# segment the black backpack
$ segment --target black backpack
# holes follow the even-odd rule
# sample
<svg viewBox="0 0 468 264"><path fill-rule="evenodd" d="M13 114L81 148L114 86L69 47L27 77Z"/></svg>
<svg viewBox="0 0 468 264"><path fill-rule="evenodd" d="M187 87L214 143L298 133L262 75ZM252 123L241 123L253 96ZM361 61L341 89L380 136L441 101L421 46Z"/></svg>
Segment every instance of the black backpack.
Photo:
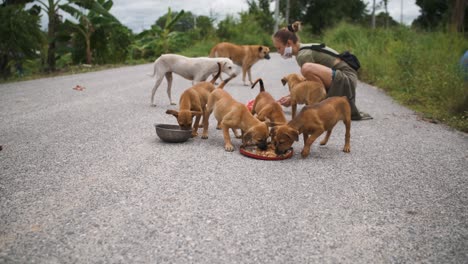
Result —
<svg viewBox="0 0 468 264"><path fill-rule="evenodd" d="M360 63L357 57L349 52L350 51L345 51L339 54L337 54L331 51L325 49L326 45L322 43L322 44L317 45L313 45L300 48L300 50L306 49L310 49L316 51L322 52L330 55L334 57L339 58L344 61L352 68L357 71L358 71L360 67Z"/></svg>

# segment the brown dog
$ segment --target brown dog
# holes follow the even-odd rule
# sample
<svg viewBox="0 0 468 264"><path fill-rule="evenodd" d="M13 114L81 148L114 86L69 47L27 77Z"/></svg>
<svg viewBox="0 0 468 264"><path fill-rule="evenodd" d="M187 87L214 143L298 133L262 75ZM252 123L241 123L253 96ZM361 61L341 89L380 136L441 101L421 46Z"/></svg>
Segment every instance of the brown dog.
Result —
<svg viewBox="0 0 468 264"><path fill-rule="evenodd" d="M196 137L198 134L198 129L200 122L201 116L203 116L206 110L206 105L210 94L215 88L214 83L221 73L221 65L218 61L218 73L213 78L210 82L201 82L184 91L181 95L179 102L179 111L173 110L167 110L166 113L174 115L177 119L177 121L181 129L188 130L192 128L192 121L194 116L196 116L195 123L193 127L192 133L192 137Z"/></svg>
<svg viewBox="0 0 468 264"><path fill-rule="evenodd" d="M229 58L236 64L242 67L243 74L242 78L244 85L248 85L245 80L246 73L248 73L249 80L251 85L253 84L251 74L251 68L255 63L261 59L271 59L269 54L270 50L269 47L260 45L238 45L226 42L222 42L217 44L211 49L209 57L225 57Z"/></svg>
<svg viewBox="0 0 468 264"><path fill-rule="evenodd" d="M207 107L204 118L202 139L207 139L208 135L209 117L213 111L219 125L223 131L225 145L224 147L226 151L233 151L234 147L232 144L229 133L229 129L232 129L234 133L236 129L241 129L242 133L242 143L243 145L251 143L257 145L257 147L263 150L267 149L267 140L269 136L269 130L267 124L259 120L253 116L245 105L235 100L230 94L223 90L222 85L211 93L208 99Z"/></svg>
<svg viewBox="0 0 468 264"><path fill-rule="evenodd" d="M313 81L307 80L302 76L298 74L293 73L286 76L281 79L282 85L288 84L290 92L290 97L292 109L292 119L296 116L297 104L302 104L311 105L325 99L326 95L325 87L321 81Z"/></svg>
<svg viewBox="0 0 468 264"><path fill-rule="evenodd" d="M281 106L269 93L265 91L263 83L263 79L259 78L254 83L251 88L253 89L258 82L260 83L260 93L256 96L251 112L253 115L257 114L257 118L262 121L264 121L267 119L276 124L283 124L287 123L285 115Z"/></svg>
<svg viewBox="0 0 468 264"><path fill-rule="evenodd" d="M298 115L287 124L277 126L272 128L271 132L272 140L277 154L282 154L289 150L294 142L299 140L299 134L303 133L304 141L304 147L301 153L304 158L310 154L310 148L313 143L323 132L327 131L326 137L319 143L324 146L328 141L333 128L339 120L343 120L346 128L345 139L344 152L350 152L350 139L351 117L351 110L347 97L330 97L315 105L305 106Z"/></svg>

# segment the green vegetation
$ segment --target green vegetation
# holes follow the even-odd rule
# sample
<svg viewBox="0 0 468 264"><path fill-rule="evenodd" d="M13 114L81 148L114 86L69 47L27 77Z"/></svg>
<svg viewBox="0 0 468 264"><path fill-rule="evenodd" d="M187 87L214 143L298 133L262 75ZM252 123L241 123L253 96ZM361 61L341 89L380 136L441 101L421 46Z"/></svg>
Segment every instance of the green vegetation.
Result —
<svg viewBox="0 0 468 264"><path fill-rule="evenodd" d="M274 23L273 14L269 9L270 0L246 0L249 9L236 15L231 15L218 22L214 17L200 16L183 10L174 12L169 8L166 14L156 19L152 27L136 35L112 15L113 0L0 0L0 30L2 38L0 45L0 74L4 81L26 80L46 75L68 74L124 65L130 65L151 62L164 53L176 53L188 56L207 56L212 46L219 42L227 41L239 44L259 44L271 46L271 38ZM302 21L304 26L300 35L302 42L324 42L338 50L351 50L361 61L360 79L382 88L401 103L421 113L425 119L440 121L468 133L468 113L467 84L464 80L459 65L460 58L468 47L468 42L464 34L468 28L467 20L459 10L464 10L468 15L468 8L457 6L464 1L418 0L417 5L423 10L411 27L401 26L388 15L386 0L377 1L381 12L375 15L375 29L370 28L371 16L363 0L296 1L290 0L290 13L286 13L286 1L280 1L282 25L298 20ZM39 15L49 18L48 29L44 32L40 30ZM58 10L71 14L76 21L63 20L59 15ZM27 10L26 3L34 4Z"/></svg>
<svg viewBox="0 0 468 264"><path fill-rule="evenodd" d="M324 36L324 43L332 43L337 50L351 50L357 55L361 62L360 79L365 82L370 83L383 89L398 101L414 110L422 113L425 119L442 122L468 133L468 83L464 81L463 75L459 65L459 60L468 47L468 40L461 35L438 32L420 32L404 27L397 27L390 29L381 29L373 30L361 27L341 24L335 28L327 31Z"/></svg>

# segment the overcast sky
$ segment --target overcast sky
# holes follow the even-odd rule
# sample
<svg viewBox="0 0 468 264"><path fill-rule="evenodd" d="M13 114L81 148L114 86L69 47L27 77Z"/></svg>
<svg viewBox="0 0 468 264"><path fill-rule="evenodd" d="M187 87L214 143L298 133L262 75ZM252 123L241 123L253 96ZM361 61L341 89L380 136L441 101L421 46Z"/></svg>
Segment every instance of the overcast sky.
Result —
<svg viewBox="0 0 468 264"><path fill-rule="evenodd" d="M196 15L214 16L219 21L225 18L227 14L237 15L240 11L245 11L249 8L245 0L151 0L136 0L132 1L126 0L113 0L114 4L110 12L119 19L121 23L130 28L135 34L149 28L158 18L167 13L168 7L171 7L172 11L178 11L182 10L189 11ZM389 12L393 19L399 22L401 13L401 5L403 1L403 22L409 25L414 19L420 15L420 8L415 4L415 0L389 0L388 8ZM47 24L47 16L43 14L42 22L44 29ZM371 11L372 0L364 0L368 5L368 10ZM271 10L273 11L275 2L271 2ZM380 0L375 1L380 3Z"/></svg>

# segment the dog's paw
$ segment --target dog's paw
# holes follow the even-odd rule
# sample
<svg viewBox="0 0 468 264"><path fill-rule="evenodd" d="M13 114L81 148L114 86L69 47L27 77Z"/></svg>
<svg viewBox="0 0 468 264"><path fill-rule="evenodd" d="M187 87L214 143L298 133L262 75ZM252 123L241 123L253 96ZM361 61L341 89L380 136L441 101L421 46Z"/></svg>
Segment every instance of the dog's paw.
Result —
<svg viewBox="0 0 468 264"><path fill-rule="evenodd" d="M326 145L327 143L327 141L326 140L322 140L320 143L320 145Z"/></svg>
<svg viewBox="0 0 468 264"><path fill-rule="evenodd" d="M176 103L174 102L169 103L172 105L176 105Z"/></svg>
<svg viewBox="0 0 468 264"><path fill-rule="evenodd" d="M234 146L232 145L225 145L225 151L232 152L234 151Z"/></svg>
<svg viewBox="0 0 468 264"><path fill-rule="evenodd" d="M201 137L203 139L208 139L208 135L203 134Z"/></svg>
<svg viewBox="0 0 468 264"><path fill-rule="evenodd" d="M198 133L192 133L191 137L192 135L192 138L194 138L198 136Z"/></svg>
<svg viewBox="0 0 468 264"><path fill-rule="evenodd" d="M346 146L346 144L344 148L343 147L343 152L348 153L350 153L350 146Z"/></svg>
<svg viewBox="0 0 468 264"><path fill-rule="evenodd" d="M309 156L310 152L311 151L303 150L302 150L301 154L302 158L305 158Z"/></svg>

